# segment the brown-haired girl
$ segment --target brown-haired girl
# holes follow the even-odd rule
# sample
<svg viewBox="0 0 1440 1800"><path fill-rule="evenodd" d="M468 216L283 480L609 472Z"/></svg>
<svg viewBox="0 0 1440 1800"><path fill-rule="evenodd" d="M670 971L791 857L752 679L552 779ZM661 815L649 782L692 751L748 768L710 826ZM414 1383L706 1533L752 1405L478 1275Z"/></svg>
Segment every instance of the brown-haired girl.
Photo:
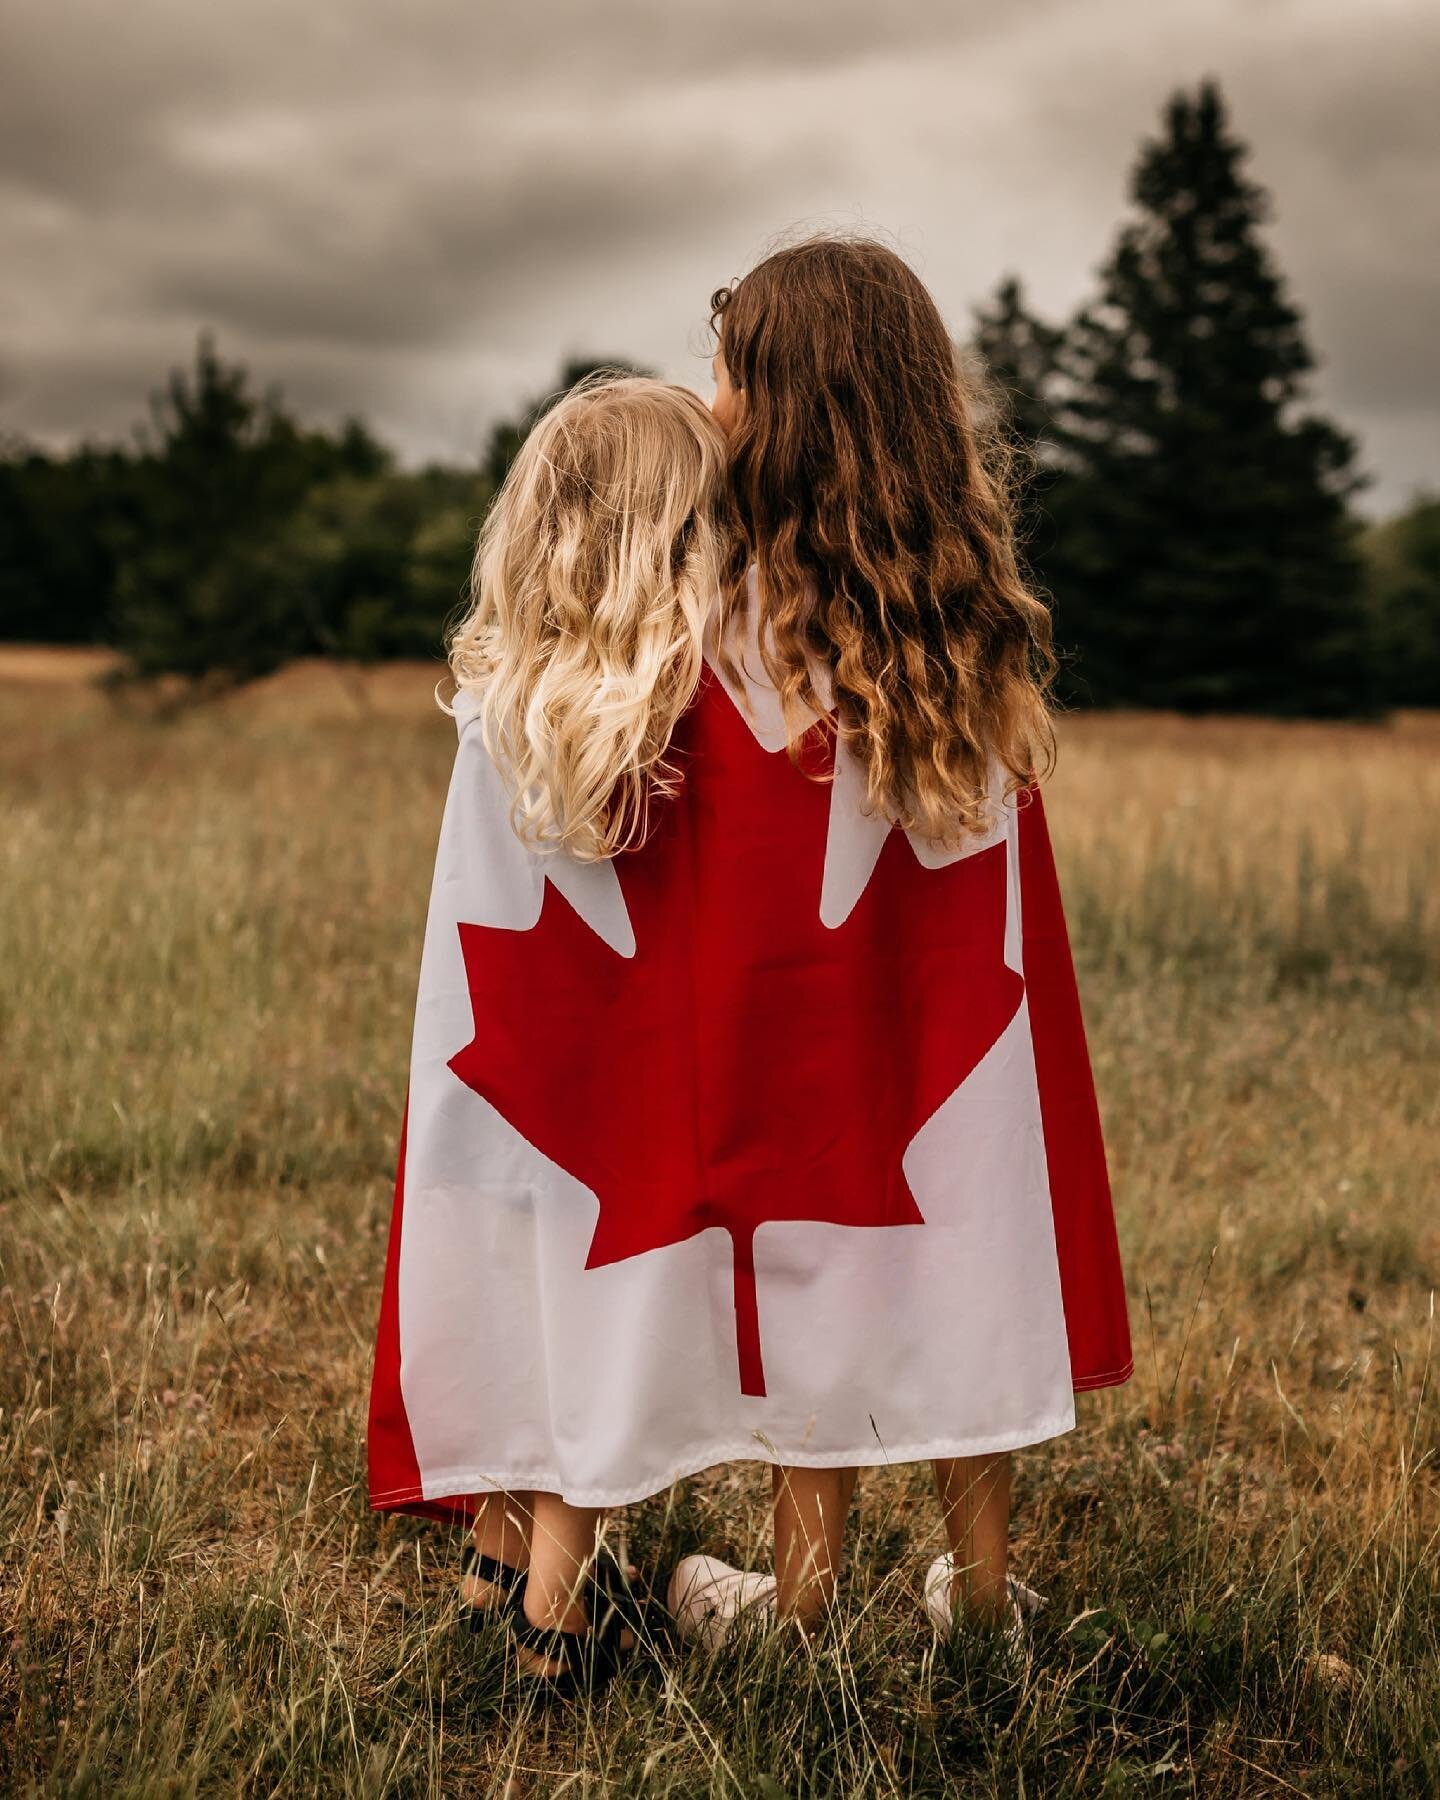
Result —
<svg viewBox="0 0 1440 1800"><path fill-rule="evenodd" d="M940 969L908 935L909 909L924 910L926 885L963 860L1009 862L1004 953L1022 991L1015 1012L987 1054L911 1142L903 1163L927 1230L890 1236L915 1247L952 1309L988 1320L966 1343L927 1341L905 1310L909 1289L889 1272L864 1299L863 1329L890 1346L887 1380L925 1392L908 1429L856 1443L855 1465L931 1456L949 1547L925 1577L926 1610L944 1628L957 1606L1015 1627L1039 1599L1007 1573L1011 1451L1072 1425L1069 1391L1124 1381L1131 1370L1127 1323L1093 1092L1037 781L1053 759L1046 693L1053 667L1049 615L1019 569L1003 470L976 431L977 402L933 298L900 256L876 241L823 237L780 250L713 299L715 414L728 434L732 533L715 634L718 667L779 718L800 780L821 720L837 736L826 885L854 860L913 857L919 878L867 952L869 978L893 981L897 1007L921 1026L930 1008L983 1008L983 978ZM855 1472L839 1455L789 1457L782 1441L775 1470L776 1576L771 1579L691 1556L674 1572L669 1599L683 1629L712 1642L741 1608L774 1607L807 1623L831 1598ZM810 1447L828 1439L827 1417L847 1412L841 1363L825 1390L825 1347L817 1344ZM843 802L871 824L847 823L860 851L838 840ZM885 1078L903 1084L916 1072L900 1061Z"/></svg>

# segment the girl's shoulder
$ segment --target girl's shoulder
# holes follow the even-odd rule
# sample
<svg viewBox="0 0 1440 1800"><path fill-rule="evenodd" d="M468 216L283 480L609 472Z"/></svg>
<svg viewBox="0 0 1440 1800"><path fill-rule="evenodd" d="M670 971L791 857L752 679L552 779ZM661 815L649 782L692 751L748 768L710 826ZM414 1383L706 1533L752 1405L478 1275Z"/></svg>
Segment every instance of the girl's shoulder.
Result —
<svg viewBox="0 0 1440 1800"><path fill-rule="evenodd" d="M458 738L463 738L467 730L480 716L482 708L478 695L472 689L458 688L447 707L442 701L442 709L448 711L453 718Z"/></svg>

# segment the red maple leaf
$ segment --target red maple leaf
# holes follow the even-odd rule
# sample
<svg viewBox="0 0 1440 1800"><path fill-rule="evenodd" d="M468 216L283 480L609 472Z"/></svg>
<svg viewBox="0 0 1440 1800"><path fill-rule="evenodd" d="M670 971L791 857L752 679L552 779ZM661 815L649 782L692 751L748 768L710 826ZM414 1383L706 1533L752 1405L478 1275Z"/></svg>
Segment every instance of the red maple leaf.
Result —
<svg viewBox="0 0 1440 1800"><path fill-rule="evenodd" d="M993 1045L1017 1010L1024 982L1003 960L1007 878L1003 844L940 869L922 869L901 833L892 831L859 902L837 929L819 921L831 789L797 774L785 755L762 749L721 684L708 676L675 741L689 768L687 794L666 811L646 848L615 865L637 944L633 958L613 952L547 881L538 923L528 932L459 924L476 1034L448 1065L529 1141L598 1196L600 1213L585 1267L608 1265L719 1227L732 1236L740 1390L765 1394L752 1241L761 1222L804 1219L858 1227L924 1224L901 1167L907 1144ZM830 756L818 729L807 748Z"/></svg>

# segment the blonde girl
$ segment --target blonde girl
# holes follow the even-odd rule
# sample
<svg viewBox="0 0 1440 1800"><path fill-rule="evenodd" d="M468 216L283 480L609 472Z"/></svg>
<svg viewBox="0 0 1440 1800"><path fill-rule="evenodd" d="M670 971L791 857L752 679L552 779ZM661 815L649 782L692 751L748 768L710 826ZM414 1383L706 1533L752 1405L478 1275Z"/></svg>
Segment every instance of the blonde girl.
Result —
<svg viewBox="0 0 1440 1800"><path fill-rule="evenodd" d="M546 877L604 931L612 858L645 842L654 813L680 784L670 740L701 679L701 630L716 593L722 542L715 517L723 479L723 437L707 409L691 392L651 380L598 376L554 403L529 434L486 520L475 557L469 610L450 640L459 749L444 818L422 964L407 1109L372 1391L369 1445L373 1504L472 1521L461 1586L468 1619L497 1608L507 1617L527 1671L568 1688L610 1675L640 1620L628 1573L595 1548L600 1509L564 1504L562 1479L536 1464L534 1447L547 1255L524 1231L536 1222L535 1152L449 1066L471 1027L472 1005L498 1027L548 1026L547 997L537 989L512 1010L484 991L484 962L470 959L475 941L510 938L535 925ZM546 1067L532 1055L529 1071L564 1105L564 1086L584 1071ZM563 992L569 978L561 956L550 973ZM567 1004L585 999L577 982Z"/></svg>

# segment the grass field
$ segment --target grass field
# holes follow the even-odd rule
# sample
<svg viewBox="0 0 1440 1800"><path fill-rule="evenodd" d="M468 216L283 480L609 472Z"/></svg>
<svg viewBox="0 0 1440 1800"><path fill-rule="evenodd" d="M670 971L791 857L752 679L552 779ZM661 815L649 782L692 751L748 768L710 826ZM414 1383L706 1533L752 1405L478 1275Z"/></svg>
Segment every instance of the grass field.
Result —
<svg viewBox="0 0 1440 1800"><path fill-rule="evenodd" d="M937 1647L919 1615L919 1581L938 1534L920 1470L867 1476L852 1521L853 1556L834 1627L808 1647L748 1639L710 1663L659 1647L595 1710L530 1711L510 1686L501 1643L454 1631L451 1541L442 1529L370 1516L363 1486L363 1413L422 918L452 730L426 703L433 672L395 668L355 684L309 669L168 725L122 714L54 659L0 665L0 1097L0 1599L10 1644L0 1668L0 1790L82 1795L222 1793L717 1795L1017 1794L1418 1795L1440 1790L1440 1411L1431 1364L1440 1237L1440 719L1366 729L1089 717L1065 722L1052 811L1110 1143L1139 1367L1129 1388L1083 1401L1078 1432L1019 1460L1016 1565L1051 1599L1020 1669L968 1637ZM766 1530L760 1471L709 1474L631 1513L631 1551L657 1569L694 1546L746 1554Z"/></svg>

